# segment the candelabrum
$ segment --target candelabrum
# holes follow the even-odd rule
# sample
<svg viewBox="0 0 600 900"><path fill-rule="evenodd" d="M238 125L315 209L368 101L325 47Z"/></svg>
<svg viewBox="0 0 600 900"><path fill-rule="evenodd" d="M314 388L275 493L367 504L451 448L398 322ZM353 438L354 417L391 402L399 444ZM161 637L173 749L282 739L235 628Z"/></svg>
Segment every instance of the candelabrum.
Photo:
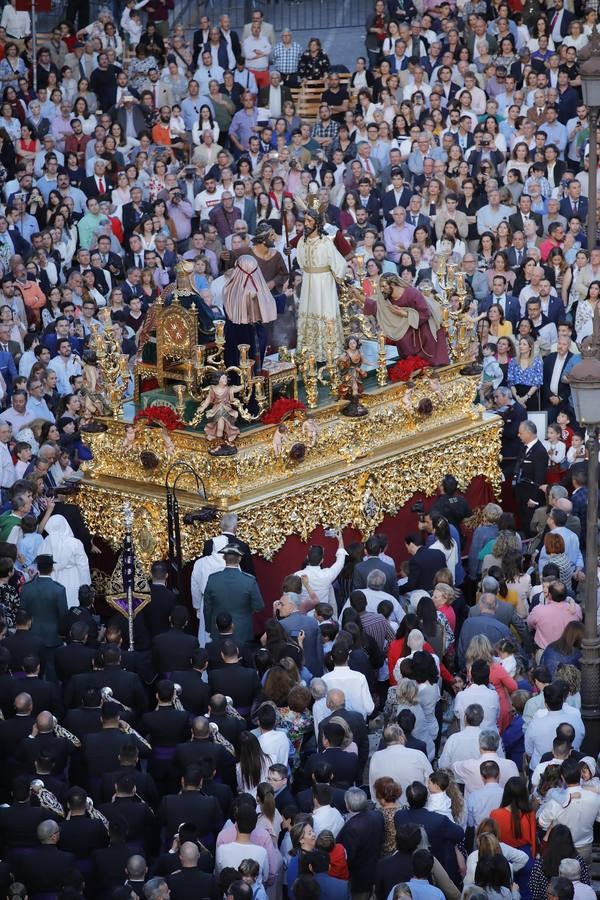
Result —
<svg viewBox="0 0 600 900"><path fill-rule="evenodd" d="M313 409L317 407L318 403L318 377L315 354L308 352L308 348L303 346L300 351L296 353L296 362L298 371L302 376L305 389L307 407Z"/></svg>
<svg viewBox="0 0 600 900"><path fill-rule="evenodd" d="M463 272L458 271L455 263L448 263L442 256L436 273L439 287L437 298L440 303L442 316L442 324L446 332L451 362L465 363L465 368L475 368L473 358L473 347L477 340L476 335L476 321L469 313L469 302L465 285L465 277Z"/></svg>
<svg viewBox="0 0 600 900"><path fill-rule="evenodd" d="M326 328L326 363L317 371L317 379L321 384L329 386L330 393L333 398L337 400L339 396L339 388L340 386L339 373L335 352L336 346L336 341L333 321L327 321Z"/></svg>
<svg viewBox="0 0 600 900"><path fill-rule="evenodd" d="M99 312L100 325L94 323L91 327L91 336L90 343L96 357L98 369L100 373L103 395L113 417L118 418L122 416L124 396L126 392L130 375L127 356L122 353L113 332L109 309L104 309Z"/></svg>
<svg viewBox="0 0 600 900"><path fill-rule="evenodd" d="M388 381L387 357L386 352L385 335L379 334L377 337L378 346L376 380L377 379L378 386L383 387Z"/></svg>

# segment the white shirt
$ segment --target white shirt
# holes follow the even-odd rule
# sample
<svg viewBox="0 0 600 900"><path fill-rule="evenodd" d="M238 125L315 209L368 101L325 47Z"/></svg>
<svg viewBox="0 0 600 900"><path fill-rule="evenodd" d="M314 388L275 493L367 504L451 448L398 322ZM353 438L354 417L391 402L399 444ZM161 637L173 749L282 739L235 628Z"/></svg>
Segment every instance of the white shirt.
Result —
<svg viewBox="0 0 600 900"><path fill-rule="evenodd" d="M29 12L15 10L11 3L7 3L3 9L0 26L4 28L9 36L17 39L21 39L31 34L31 21Z"/></svg>
<svg viewBox="0 0 600 900"><path fill-rule="evenodd" d="M250 858L256 860L260 867L259 877L262 882L266 882L269 876L269 864L266 850L262 846L251 843L241 843L231 842L217 847L215 858L215 876L217 877L224 868L231 867L237 869L242 860Z"/></svg>
<svg viewBox="0 0 600 900"><path fill-rule="evenodd" d="M273 764L278 763L287 766L290 752L290 742L285 731L275 729L270 731L262 733L257 737L264 753L270 757Z"/></svg>
<svg viewBox="0 0 600 900"><path fill-rule="evenodd" d="M555 711L550 711L545 707L536 713L525 732L525 751L530 757L530 766L533 770L538 764L542 755L546 752L551 752L557 726L564 722L571 724L575 730L574 748L579 749L585 734L585 730L580 711L571 706L564 704L561 710Z"/></svg>
<svg viewBox="0 0 600 900"><path fill-rule="evenodd" d="M395 744L374 753L370 761L369 772L369 783L371 796L375 797L374 783L377 779L384 776L392 777L402 788L404 794L408 785L415 781L425 784L432 771L432 767L427 758L421 751L408 748L400 744Z"/></svg>
<svg viewBox="0 0 600 900"><path fill-rule="evenodd" d="M211 209L219 205L223 191L222 186L217 186L216 190L212 194L205 190L199 193L196 197L194 207L195 211L200 214L200 219L206 219Z"/></svg>
<svg viewBox="0 0 600 900"><path fill-rule="evenodd" d="M406 615L399 601L391 595L384 591L378 591L366 588L360 588L367 601L366 611L373 613L377 613L377 606L384 600L389 600L392 604L394 608L390 618L399 624ZM351 606L349 599L347 599L342 609L342 613Z"/></svg>
<svg viewBox="0 0 600 900"><path fill-rule="evenodd" d="M499 783L502 787L510 777L519 777L519 770L513 761L502 758L492 751L483 751L476 758L455 763L452 768L458 781L465 784L465 797L484 786L480 771L481 763L488 760L497 762L500 770Z"/></svg>
<svg viewBox="0 0 600 900"><path fill-rule="evenodd" d="M466 725L461 731L451 734L447 740L439 760L439 766L442 768L451 768L454 763L464 760L475 758L479 755L479 738L482 728L478 726Z"/></svg>
<svg viewBox="0 0 600 900"><path fill-rule="evenodd" d="M481 724L481 729L497 730L497 723L500 712L498 694L494 688L483 685L471 685L457 694L454 705L454 713L460 724L462 731L465 727L464 713L467 707L472 704L479 704L483 708L484 718Z"/></svg>
<svg viewBox="0 0 600 900"><path fill-rule="evenodd" d="M242 43L242 52L248 68L255 71L267 71L269 64L269 57L272 50L272 46L266 37L261 33L257 38L252 35L248 36ZM262 56L255 56L255 51L262 52Z"/></svg>
<svg viewBox="0 0 600 900"><path fill-rule="evenodd" d="M339 834L344 824L344 819L340 812L333 806L325 806L314 810L312 814L313 824L313 829L318 837L321 831L328 830L333 833L334 839Z"/></svg>
<svg viewBox="0 0 600 900"><path fill-rule="evenodd" d="M0 487L5 488L11 488L15 481L15 471L13 462L7 444L0 442Z"/></svg>
<svg viewBox="0 0 600 900"><path fill-rule="evenodd" d="M343 690L345 697L345 705L348 710L359 712L366 718L373 712L374 704L366 678L362 672L353 671L347 666L335 666L334 671L323 674L323 679L327 686L327 690L338 689Z"/></svg>
<svg viewBox="0 0 600 900"><path fill-rule="evenodd" d="M565 825L570 829L575 847L584 847L592 844L594 822L600 821L600 795L590 790L586 790L578 786L567 787L569 798L564 805L554 800L550 800L539 809L537 819L544 831L557 824Z"/></svg>
<svg viewBox="0 0 600 900"><path fill-rule="evenodd" d="M71 355L65 360L63 357L57 356L51 359L47 367L51 369L57 374L57 389L62 396L72 392L72 386L69 381L70 376L75 375L80 375L82 372L81 364L78 358Z"/></svg>
<svg viewBox="0 0 600 900"><path fill-rule="evenodd" d="M294 574L301 576L305 574L308 578L312 591L318 596L320 602L325 602L335 604L335 597L332 585L344 566L347 551L343 548L338 548L336 552L336 559L333 565L329 567L316 566L310 565L298 571ZM305 597L305 592L303 588L303 600Z"/></svg>

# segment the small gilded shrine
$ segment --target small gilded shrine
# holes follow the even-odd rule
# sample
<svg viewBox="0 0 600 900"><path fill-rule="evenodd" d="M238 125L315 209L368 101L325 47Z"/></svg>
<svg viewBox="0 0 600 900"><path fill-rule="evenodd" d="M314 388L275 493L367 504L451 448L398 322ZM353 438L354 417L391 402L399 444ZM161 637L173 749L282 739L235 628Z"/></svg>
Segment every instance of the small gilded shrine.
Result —
<svg viewBox="0 0 600 900"><path fill-rule="evenodd" d="M350 281L339 283L340 308L346 341L344 358L335 358L333 332L324 360L317 360L306 346L293 351L283 346L260 362L251 344L239 344L237 365L226 365L224 323L216 320L210 341L199 343L196 311L181 304L175 291L170 303L155 302L156 358L137 361L133 374L133 401L124 401L129 381L126 362L115 350L108 319L93 335L98 374L97 390L110 414L97 417L85 438L93 452L78 499L91 531L108 535L116 550L122 539L122 501L129 500L133 511L132 536L137 555L146 565L167 551L166 485L172 464L183 463L191 472L178 478L178 502L185 513L201 507L235 511L239 516L238 535L268 560L293 533L306 540L316 527L355 527L365 536L375 531L385 515L395 515L417 490L433 495L446 472L451 471L464 489L474 477L482 476L499 492L500 419L483 416L474 403L479 374L473 365L474 321L467 313L463 275L449 265L437 273L436 297L449 344L451 365L433 370L420 358L399 359L363 310L363 298ZM200 554L204 540L219 529L213 515L187 515L180 527L184 561Z"/></svg>

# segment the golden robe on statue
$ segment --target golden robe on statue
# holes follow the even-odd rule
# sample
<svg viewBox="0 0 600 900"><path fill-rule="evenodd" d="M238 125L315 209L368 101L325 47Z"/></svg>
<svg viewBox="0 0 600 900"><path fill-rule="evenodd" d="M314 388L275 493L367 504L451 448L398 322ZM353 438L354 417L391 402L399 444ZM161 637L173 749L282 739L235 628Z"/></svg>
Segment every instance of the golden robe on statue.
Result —
<svg viewBox="0 0 600 900"><path fill-rule="evenodd" d="M343 331L338 299L337 285L334 277L341 279L346 275L347 262L338 251L330 237L316 235L308 238L301 238L297 246L297 260L303 273L298 315L298 349L305 347L320 361L325 361L326 355L327 323L332 322L335 340L334 357L340 356L343 351Z"/></svg>

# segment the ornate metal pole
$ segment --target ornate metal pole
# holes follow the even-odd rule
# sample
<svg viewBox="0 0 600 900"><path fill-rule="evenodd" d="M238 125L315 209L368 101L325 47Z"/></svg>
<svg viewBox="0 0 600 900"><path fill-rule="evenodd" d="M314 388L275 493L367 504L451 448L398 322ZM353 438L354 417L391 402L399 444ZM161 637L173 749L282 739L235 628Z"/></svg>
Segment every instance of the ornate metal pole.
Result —
<svg viewBox="0 0 600 900"><path fill-rule="evenodd" d="M586 528L586 562L584 638L582 642L582 715L587 718L596 718L600 716L600 641L597 624L598 586L598 481L599 470L598 455L599 450L598 437L598 425L590 426L590 437L588 443L588 453L587 476L588 494Z"/></svg>
<svg viewBox="0 0 600 900"><path fill-rule="evenodd" d="M589 110L589 162L588 213L587 231L588 247L590 251L596 247L597 239L597 173L598 165L597 142L597 135L599 111L597 107L591 107Z"/></svg>

